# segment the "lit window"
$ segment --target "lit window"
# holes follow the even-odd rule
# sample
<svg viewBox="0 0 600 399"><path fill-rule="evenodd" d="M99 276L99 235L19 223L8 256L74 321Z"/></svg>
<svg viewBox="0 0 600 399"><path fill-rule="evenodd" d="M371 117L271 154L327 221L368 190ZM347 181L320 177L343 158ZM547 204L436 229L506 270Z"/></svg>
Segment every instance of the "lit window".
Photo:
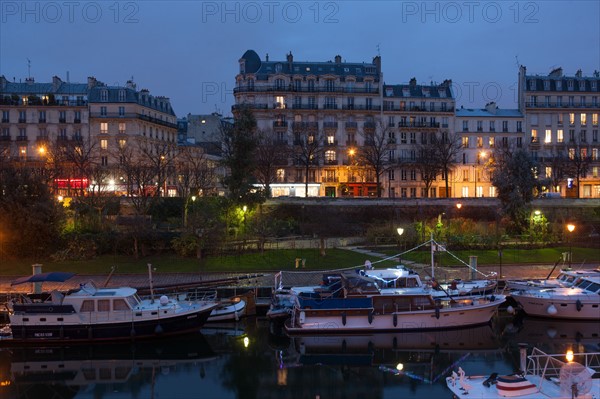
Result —
<svg viewBox="0 0 600 399"><path fill-rule="evenodd" d="M126 130L126 123L122 122L118 124L119 128L119 132L120 134L124 134Z"/></svg>
<svg viewBox="0 0 600 399"><path fill-rule="evenodd" d="M583 113L581 114L580 115L580 122L581 126L585 126L587 123L587 114Z"/></svg>
<svg viewBox="0 0 600 399"><path fill-rule="evenodd" d="M570 113L569 116L569 121L570 125L574 125L575 123L575 115L574 113Z"/></svg>
<svg viewBox="0 0 600 399"><path fill-rule="evenodd" d="M101 139L100 141L100 145L102 150L106 150L108 147L108 140L106 139Z"/></svg>
<svg viewBox="0 0 600 399"><path fill-rule="evenodd" d="M107 132L108 134L108 123L106 122L101 122L100 127L100 133L106 134Z"/></svg>
<svg viewBox="0 0 600 399"><path fill-rule="evenodd" d="M118 142L119 148L123 149L124 148L126 144L126 140L124 139L119 139Z"/></svg>
<svg viewBox="0 0 600 399"><path fill-rule="evenodd" d="M592 125L597 126L598 124L598 114L594 113L593 115L592 113Z"/></svg>
<svg viewBox="0 0 600 399"><path fill-rule="evenodd" d="M544 143L551 143L552 141L552 131L551 129L547 129L546 128L545 133Z"/></svg>
<svg viewBox="0 0 600 399"><path fill-rule="evenodd" d="M548 166L546 167L545 168L545 174L547 178L550 178L552 175L552 167Z"/></svg>
<svg viewBox="0 0 600 399"><path fill-rule="evenodd" d="M495 146L495 138L493 137L489 137L489 141L488 143L490 148L494 148Z"/></svg>
<svg viewBox="0 0 600 399"><path fill-rule="evenodd" d="M564 140L564 134L562 129L558 129L557 132L557 143L562 143Z"/></svg>

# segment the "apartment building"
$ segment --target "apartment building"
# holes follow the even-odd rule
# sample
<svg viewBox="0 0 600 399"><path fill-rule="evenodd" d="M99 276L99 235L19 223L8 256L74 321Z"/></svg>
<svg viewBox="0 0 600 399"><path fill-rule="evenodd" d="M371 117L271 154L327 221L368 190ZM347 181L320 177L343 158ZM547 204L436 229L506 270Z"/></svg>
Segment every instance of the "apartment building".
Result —
<svg viewBox="0 0 600 399"><path fill-rule="evenodd" d="M499 109L495 102L490 102L482 109L467 109L462 107L456 110L454 130L460 135L462 147L459 155L460 159L454 173L452 184L455 189L456 195L462 197L493 197L497 195L495 188L491 183L491 174L488 166L496 151L514 150L520 148L525 148L528 144L524 138L524 115L517 109Z"/></svg>
<svg viewBox="0 0 600 399"><path fill-rule="evenodd" d="M559 192L561 196L575 198L600 198L600 161L599 157L600 143L598 139L600 107L599 99L600 73L595 70L592 76L584 76L581 70L572 75L564 75L562 68L556 68L546 75L527 75L526 67L521 66L519 72L519 109L525 116L526 141L533 157L540 162L538 177L544 185L544 190L550 192Z"/></svg>
<svg viewBox="0 0 600 399"><path fill-rule="evenodd" d="M300 146L306 134L312 140L320 140L322 147L319 155L306 167L293 157L277 169L277 182L271 188L274 195L304 196L308 179L308 196L377 196L378 183L383 196L417 197L444 194L434 186L431 193L425 193L415 168L410 164L417 158L413 144L424 139L430 133L453 129L455 104L449 80L439 84L418 85L415 78L405 85L384 85L383 80L381 57L376 55L371 62L347 62L339 55L326 62L313 62L295 61L291 51L284 61L270 61L268 55L262 60L255 51L249 50L239 59L239 72L236 77L234 114L241 106L248 106L253 110L259 129L273 132L278 142L294 147ZM374 169L357 160L359 152L377 143L382 153L379 179Z"/></svg>

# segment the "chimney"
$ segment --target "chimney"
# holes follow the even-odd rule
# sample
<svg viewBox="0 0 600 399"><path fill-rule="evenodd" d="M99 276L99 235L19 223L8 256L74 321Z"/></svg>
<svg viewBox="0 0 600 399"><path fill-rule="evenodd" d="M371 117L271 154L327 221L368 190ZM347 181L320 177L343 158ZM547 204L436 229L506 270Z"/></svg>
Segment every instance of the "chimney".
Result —
<svg viewBox="0 0 600 399"><path fill-rule="evenodd" d="M88 89L90 89L96 86L97 85L97 81L95 77L88 77L87 80L88 83L87 84Z"/></svg>
<svg viewBox="0 0 600 399"><path fill-rule="evenodd" d="M552 70L549 75L551 77L562 77L562 72L563 72L561 67L559 67Z"/></svg>
<svg viewBox="0 0 600 399"><path fill-rule="evenodd" d="M29 77L25 79L25 81L28 85L32 85L34 83L34 79L33 77Z"/></svg>
<svg viewBox="0 0 600 399"><path fill-rule="evenodd" d="M581 78L582 76L582 70L580 69L578 69L575 75L576 77Z"/></svg>
<svg viewBox="0 0 600 399"><path fill-rule="evenodd" d="M52 81L52 83L53 91L57 91L58 89L61 85L63 83L61 79L57 76L53 76Z"/></svg>
<svg viewBox="0 0 600 399"><path fill-rule="evenodd" d="M378 55L373 58L373 63L376 67L377 69L377 73L380 74L381 72L381 56Z"/></svg>
<svg viewBox="0 0 600 399"><path fill-rule="evenodd" d="M341 64L341 58L343 58L339 55L336 55L335 58L335 63L337 64Z"/></svg>
<svg viewBox="0 0 600 399"><path fill-rule="evenodd" d="M269 60L269 55L267 52L266 57L265 59L267 63Z"/></svg>
<svg viewBox="0 0 600 399"><path fill-rule="evenodd" d="M291 51L290 51L286 58L287 58L288 66L290 73L293 69L292 70L293 59L293 55Z"/></svg>
<svg viewBox="0 0 600 399"><path fill-rule="evenodd" d="M136 90L136 85L132 80L128 80L126 83L126 87L131 89Z"/></svg>
<svg viewBox="0 0 600 399"><path fill-rule="evenodd" d="M498 108L495 102L491 102L487 104L486 103L485 109L492 114L496 114Z"/></svg>
<svg viewBox="0 0 600 399"><path fill-rule="evenodd" d="M596 70L595 70L593 74L594 77L600 77L600 72ZM1 78L0 76L0 81L2 77L3 79L3 75Z"/></svg>
<svg viewBox="0 0 600 399"><path fill-rule="evenodd" d="M410 86L415 87L417 83L416 78L415 79L414 77L410 79L409 84Z"/></svg>

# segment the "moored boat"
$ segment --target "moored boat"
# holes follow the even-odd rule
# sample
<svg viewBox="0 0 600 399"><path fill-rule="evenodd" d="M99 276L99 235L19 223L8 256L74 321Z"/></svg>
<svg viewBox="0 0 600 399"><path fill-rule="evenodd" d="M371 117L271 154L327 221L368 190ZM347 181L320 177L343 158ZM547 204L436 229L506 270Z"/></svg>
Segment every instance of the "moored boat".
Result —
<svg viewBox="0 0 600 399"><path fill-rule="evenodd" d="M305 298L298 295L291 317L285 324L286 331L291 334L317 333L321 334L334 333L344 333L444 329L480 325L488 323L499 307L505 300L505 296L499 295L445 299L436 299L427 293L403 294L383 293L373 279L351 272L340 274L341 286L336 295L317 298Z"/></svg>
<svg viewBox="0 0 600 399"><path fill-rule="evenodd" d="M0 343L75 342L79 341L122 340L149 338L165 335L181 334L200 330L212 311L219 305L213 297L185 300L185 294L171 296L163 295L157 300L153 296L142 299L135 288L130 287L110 288L99 288L91 281L80 285L79 289L70 290L65 293L53 290L43 299L33 295L22 295L8 304L9 310L10 334L0 338ZM18 283L28 282L28 279L19 279Z"/></svg>
<svg viewBox="0 0 600 399"><path fill-rule="evenodd" d="M207 320L207 322L232 321L237 321L241 317L245 315L246 303L243 299L235 298L231 300L222 301L217 307L212 310L210 315Z"/></svg>
<svg viewBox="0 0 600 399"><path fill-rule="evenodd" d="M600 317L600 277L581 277L574 285L568 288L564 287L545 289L524 290L511 293L512 298L516 301L526 314L531 316L566 319L589 320L598 320Z"/></svg>
<svg viewBox="0 0 600 399"><path fill-rule="evenodd" d="M571 287L582 277L594 277L592 276L600 277L600 269L584 269L580 270L562 269L556 278L550 279L551 278L541 279L510 279L506 281L506 288L513 290L527 290L542 289L566 287Z"/></svg>
<svg viewBox="0 0 600 399"><path fill-rule="evenodd" d="M600 380L592 378L594 374L600 371L600 353L587 353L571 354L577 362L570 360L564 363L565 354L547 354L536 348L527 356L523 347L521 355L521 372L509 375L499 375L495 373L489 375L468 375L459 366L458 373L454 371L446 380L446 385L454 394L455 398L469 397L485 399L500 399L506 397L516 397L524 399L576 399L597 399L600 395Z"/></svg>

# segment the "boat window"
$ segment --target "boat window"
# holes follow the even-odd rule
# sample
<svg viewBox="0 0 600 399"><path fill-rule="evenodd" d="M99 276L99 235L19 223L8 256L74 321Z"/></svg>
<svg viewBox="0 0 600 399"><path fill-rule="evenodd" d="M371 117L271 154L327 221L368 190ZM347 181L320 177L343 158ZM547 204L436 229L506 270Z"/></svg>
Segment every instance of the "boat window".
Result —
<svg viewBox="0 0 600 399"><path fill-rule="evenodd" d="M98 311L102 312L106 312L110 311L110 301L105 299L103 300L98 300Z"/></svg>
<svg viewBox="0 0 600 399"><path fill-rule="evenodd" d="M582 289L586 289L588 286L592 284L592 282L587 280L580 280L575 286Z"/></svg>
<svg viewBox="0 0 600 399"><path fill-rule="evenodd" d="M118 310L129 310L129 307L127 303L124 299L117 299L113 301L113 310L117 311Z"/></svg>
<svg viewBox="0 0 600 399"><path fill-rule="evenodd" d="M123 380L126 378L127 378L131 371L131 368L129 367L116 367L115 370L115 378L120 379L118 380Z"/></svg>
<svg viewBox="0 0 600 399"><path fill-rule="evenodd" d="M588 288L587 286L587 290L593 292L593 293L598 292L599 289L600 291L600 284L596 283L592 283Z"/></svg>
<svg viewBox="0 0 600 399"><path fill-rule="evenodd" d="M141 301L138 295L136 294L126 298L129 303L131 307L131 308L135 308Z"/></svg>
<svg viewBox="0 0 600 399"><path fill-rule="evenodd" d="M410 288L414 288L419 286L416 279L414 278L408 278L407 281L407 287Z"/></svg>
<svg viewBox="0 0 600 399"><path fill-rule="evenodd" d="M95 310L94 301L92 300L84 300L82 303L80 310L82 312L92 312Z"/></svg>
<svg viewBox="0 0 600 399"><path fill-rule="evenodd" d="M414 305L418 307L423 306L427 306L431 304L429 297L424 296L422 297L415 297L414 300Z"/></svg>
<svg viewBox="0 0 600 399"><path fill-rule="evenodd" d="M95 380L96 378L96 374L95 369L91 368L83 368L82 371L83 374L85 379L88 380Z"/></svg>

